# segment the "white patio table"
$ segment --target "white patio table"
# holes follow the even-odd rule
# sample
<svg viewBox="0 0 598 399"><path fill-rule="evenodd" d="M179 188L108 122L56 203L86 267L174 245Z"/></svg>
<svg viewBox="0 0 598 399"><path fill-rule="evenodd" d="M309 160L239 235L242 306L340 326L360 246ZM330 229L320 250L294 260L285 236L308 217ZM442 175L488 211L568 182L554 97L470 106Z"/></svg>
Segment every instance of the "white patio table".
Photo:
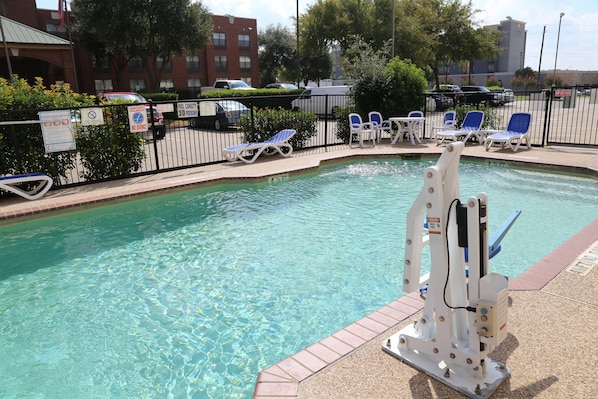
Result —
<svg viewBox="0 0 598 399"><path fill-rule="evenodd" d="M403 139L403 134L407 132L412 145L415 145L415 141L421 144L420 129L416 128L417 122L422 123L425 121L425 117L389 117L389 122L398 124L398 134L392 139L391 144L394 145L397 141L402 143ZM405 126L408 128L405 131Z"/></svg>

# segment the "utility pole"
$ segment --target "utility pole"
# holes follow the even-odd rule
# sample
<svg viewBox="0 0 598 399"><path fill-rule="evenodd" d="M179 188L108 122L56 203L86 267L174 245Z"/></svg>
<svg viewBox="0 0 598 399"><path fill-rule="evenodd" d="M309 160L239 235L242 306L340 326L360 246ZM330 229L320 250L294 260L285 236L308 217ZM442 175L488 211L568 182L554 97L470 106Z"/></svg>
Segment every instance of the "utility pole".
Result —
<svg viewBox="0 0 598 399"><path fill-rule="evenodd" d="M558 52L558 51L560 36L562 18L565 14L561 11L559 21L559 25L557 37L556 51L555 55L555 59L554 70L552 87L555 87L557 62Z"/></svg>
<svg viewBox="0 0 598 399"><path fill-rule="evenodd" d="M538 73L537 80L537 89L541 88L540 87L540 80L541 66L543 49L544 45L544 41L546 29L546 24L543 29L543 32L541 46L539 61Z"/></svg>
<svg viewBox="0 0 598 399"><path fill-rule="evenodd" d="M4 17L0 15L0 34L1 34L4 47L5 55L6 56L9 75L10 80L12 80L13 76L12 67L10 59L9 50L7 44L6 38L3 27L3 21Z"/></svg>

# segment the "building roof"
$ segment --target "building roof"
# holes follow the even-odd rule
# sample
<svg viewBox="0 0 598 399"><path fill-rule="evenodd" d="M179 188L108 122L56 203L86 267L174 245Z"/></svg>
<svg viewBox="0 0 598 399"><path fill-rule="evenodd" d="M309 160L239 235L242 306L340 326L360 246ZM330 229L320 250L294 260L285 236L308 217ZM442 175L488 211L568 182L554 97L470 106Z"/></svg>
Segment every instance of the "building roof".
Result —
<svg viewBox="0 0 598 399"><path fill-rule="evenodd" d="M7 43L26 45L70 45L69 41L63 39L42 31L2 16L0 16L2 27L5 37L6 44Z"/></svg>

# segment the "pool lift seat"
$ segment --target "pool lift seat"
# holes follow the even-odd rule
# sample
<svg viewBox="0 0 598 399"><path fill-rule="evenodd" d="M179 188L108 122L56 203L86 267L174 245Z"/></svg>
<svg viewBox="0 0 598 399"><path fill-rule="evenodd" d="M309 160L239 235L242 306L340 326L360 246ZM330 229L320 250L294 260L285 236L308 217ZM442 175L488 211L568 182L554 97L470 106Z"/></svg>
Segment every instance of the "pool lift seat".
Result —
<svg viewBox="0 0 598 399"><path fill-rule="evenodd" d="M448 145L435 165L425 169L423 187L408 213L405 252L403 289L406 293L417 292L423 284L429 284L423 311L417 320L382 342L382 350L469 397L478 399L489 397L510 374L506 365L488 358L488 354L507 337L508 283L505 277L497 273L489 272L488 221L488 197L483 192L461 204L458 177L459 159L465 143L458 141ZM421 277L420 269L423 245L428 245L431 261L430 274ZM469 258L466 264L464 250L467 246ZM425 218L428 224L422 233L422 222Z"/></svg>

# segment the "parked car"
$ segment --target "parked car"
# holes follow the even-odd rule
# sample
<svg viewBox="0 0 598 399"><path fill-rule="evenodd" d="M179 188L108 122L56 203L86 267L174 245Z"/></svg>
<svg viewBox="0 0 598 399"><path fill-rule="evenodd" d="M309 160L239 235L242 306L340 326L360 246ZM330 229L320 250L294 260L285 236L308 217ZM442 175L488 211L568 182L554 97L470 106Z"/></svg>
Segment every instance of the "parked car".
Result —
<svg viewBox="0 0 598 399"><path fill-rule="evenodd" d="M217 130L223 130L230 127L234 127L238 125L242 116L250 112L250 109L240 102L232 100L220 100L218 101L213 101L215 109L214 115L200 116L196 118L191 118L189 123L191 128L196 128L201 126L206 127L213 128Z"/></svg>
<svg viewBox="0 0 598 399"><path fill-rule="evenodd" d="M451 98L453 101L453 105L457 105L461 103L463 92L461 88L457 85L447 84L443 84L433 87L431 91L434 93L440 93L446 96Z"/></svg>
<svg viewBox="0 0 598 399"><path fill-rule="evenodd" d="M431 96L434 99L436 107L434 108L438 111L442 111L445 110L454 106L454 102L452 98L441 93L432 93Z"/></svg>
<svg viewBox="0 0 598 399"><path fill-rule="evenodd" d="M512 89L504 89L504 102L507 103L515 101L515 98L514 93Z"/></svg>
<svg viewBox="0 0 598 399"><path fill-rule="evenodd" d="M462 104L469 104L473 105L486 104L492 106L499 106L503 101L502 99L503 95L496 92L490 91L487 87L483 86L462 86L461 89L463 91L463 95L461 101Z"/></svg>
<svg viewBox="0 0 598 399"><path fill-rule="evenodd" d="M243 90L256 90L245 82L241 80L216 80L214 84L214 89L220 89Z"/></svg>
<svg viewBox="0 0 598 399"><path fill-rule="evenodd" d="M292 90L297 90L298 88L296 85L288 83L270 83L265 86L265 88L285 89Z"/></svg>
<svg viewBox="0 0 598 399"><path fill-rule="evenodd" d="M164 138L166 133L166 128L163 114L159 112L156 106L154 105L151 110L147 100L139 94L135 92L108 92L101 95L108 101L119 100L135 103L145 103L146 107L148 126L148 134L143 136L147 141L153 139L154 135L151 129L155 130L155 136L158 141ZM153 112L153 127L151 116Z"/></svg>

